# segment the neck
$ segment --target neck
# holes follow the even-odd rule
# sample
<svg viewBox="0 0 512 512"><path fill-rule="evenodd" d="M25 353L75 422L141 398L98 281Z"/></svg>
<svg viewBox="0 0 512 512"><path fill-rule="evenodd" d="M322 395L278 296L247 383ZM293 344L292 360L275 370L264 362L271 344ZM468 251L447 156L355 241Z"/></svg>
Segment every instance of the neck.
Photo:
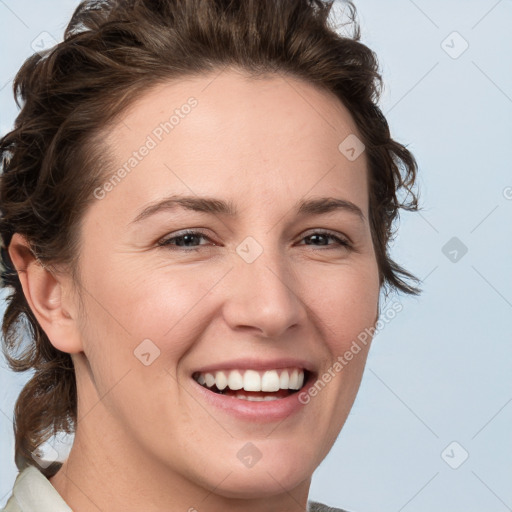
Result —
<svg viewBox="0 0 512 512"><path fill-rule="evenodd" d="M69 456L57 473L48 480L74 512L88 512L92 511L127 512L135 511L158 512L165 510L169 512L289 512L306 511L311 477L290 489L280 485L272 471L267 471L256 466L250 470L255 482L264 481L266 485L255 487L247 495L234 494L239 487L240 469L236 467L223 473L214 467L208 467L198 460L192 469L182 454L176 456L176 460L170 461L157 458L130 436L129 430L116 422L108 412L101 397L91 395L92 385L88 392L81 392L80 397L88 397L79 404L78 418L74 441Z"/></svg>
<svg viewBox="0 0 512 512"><path fill-rule="evenodd" d="M187 479L168 468L155 469L139 459L138 463L125 466L106 457L92 460L84 452L84 447L76 439L69 456L60 469L49 481L74 512L88 512L92 511L127 512L144 510L146 512L160 512L164 510L171 512L291 512L306 511L310 479L302 483L297 488L271 496L244 499L228 497L219 493L218 488L209 489ZM219 487L225 484L229 478L228 474L223 480L219 479Z"/></svg>

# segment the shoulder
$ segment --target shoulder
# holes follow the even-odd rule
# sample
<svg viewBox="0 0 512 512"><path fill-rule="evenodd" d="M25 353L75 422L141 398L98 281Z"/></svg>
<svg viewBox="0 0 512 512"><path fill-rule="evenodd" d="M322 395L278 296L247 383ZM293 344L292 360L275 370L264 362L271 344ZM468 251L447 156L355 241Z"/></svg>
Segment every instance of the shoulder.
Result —
<svg viewBox="0 0 512 512"><path fill-rule="evenodd" d="M38 469L34 466L28 466L19 473L14 483L12 493L1 512L72 512L71 508L67 505L45 475Z"/></svg>
<svg viewBox="0 0 512 512"><path fill-rule="evenodd" d="M342 509L330 507L321 503L312 501L308 501L308 511L306 512L349 512Z"/></svg>
<svg viewBox="0 0 512 512"><path fill-rule="evenodd" d="M0 512L22 512L13 495L11 495L5 506Z"/></svg>

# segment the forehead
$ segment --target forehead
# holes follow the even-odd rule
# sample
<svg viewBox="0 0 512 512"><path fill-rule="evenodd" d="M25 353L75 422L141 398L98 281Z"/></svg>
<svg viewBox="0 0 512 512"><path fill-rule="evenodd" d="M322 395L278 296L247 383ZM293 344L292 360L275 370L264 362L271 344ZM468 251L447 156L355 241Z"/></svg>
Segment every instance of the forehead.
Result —
<svg viewBox="0 0 512 512"><path fill-rule="evenodd" d="M366 198L361 193L366 190L366 159L364 153L354 161L350 161L341 153L339 146L347 137L360 134L347 108L331 93L290 75L274 74L253 78L235 69L198 76L186 77L157 85L137 99L109 130L104 139L110 154L118 167L135 158L137 170L124 180L143 194L143 189L155 195L158 181L164 179L176 184L177 176L186 176L186 184L195 191L215 194L219 188L242 186L244 180L258 180L267 183L269 190L283 185L289 190L306 194L309 187L339 188L341 192L351 189L353 194L360 194L360 207L365 208ZM143 158L133 155L146 147Z"/></svg>
<svg viewBox="0 0 512 512"><path fill-rule="evenodd" d="M317 131L324 136L327 132L350 133L358 133L357 127L349 111L333 93L289 74L275 73L254 77L235 69L196 76L188 76L155 85L135 100L121 116L121 120L107 139L112 141L121 136L128 141L133 134L133 127L147 131L153 129L155 120L165 122L174 111L181 120L188 117L187 126L195 131L221 128L225 130L230 125L234 131L242 126L246 132L252 127L257 131L265 121L279 121L280 128L293 127L297 136L307 131L301 122L308 121L311 133ZM189 115L187 104L193 98L198 105L193 107L194 115ZM266 124L264 132L275 134L276 125Z"/></svg>

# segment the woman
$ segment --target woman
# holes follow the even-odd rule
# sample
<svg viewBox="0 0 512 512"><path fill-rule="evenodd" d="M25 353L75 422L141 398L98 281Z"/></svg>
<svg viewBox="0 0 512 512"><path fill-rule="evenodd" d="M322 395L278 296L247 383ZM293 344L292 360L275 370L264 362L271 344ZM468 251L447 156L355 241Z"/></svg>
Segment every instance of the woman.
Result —
<svg viewBox="0 0 512 512"><path fill-rule="evenodd" d="M25 61L14 83L23 105L13 130L0 141L3 165L0 188L4 283L11 291L3 323L4 349L14 371L35 370L14 408L16 464L20 472L5 510L26 512L38 510L261 511L333 510L307 500L312 474L331 448L348 415L360 383L371 339L360 336L377 324L380 294L383 289L417 294L421 291L402 279L415 277L389 258L387 249L398 209L416 210L414 155L392 138L377 104L380 79L375 55L361 43L352 4L347 15L355 26L352 37L338 35L329 16L331 4L317 0L129 0L80 3L60 44ZM58 432L74 433L74 443L65 462L43 456L37 448ZM20 353L22 322L28 323L31 345ZM413 195L409 204L397 199L400 188Z"/></svg>

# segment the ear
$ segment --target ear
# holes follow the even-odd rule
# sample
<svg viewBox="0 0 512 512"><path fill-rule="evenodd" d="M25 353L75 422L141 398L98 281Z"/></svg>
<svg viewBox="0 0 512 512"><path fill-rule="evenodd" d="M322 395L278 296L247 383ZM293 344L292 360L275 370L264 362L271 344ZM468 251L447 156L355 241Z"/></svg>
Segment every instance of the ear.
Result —
<svg viewBox="0 0 512 512"><path fill-rule="evenodd" d="M53 346L59 350L69 353L77 353L83 350L75 313L75 306L72 302L70 290L71 283L69 276L53 273L36 258L26 238L15 232L9 245L8 251L10 258L18 273L25 297L38 322L48 337Z"/></svg>

